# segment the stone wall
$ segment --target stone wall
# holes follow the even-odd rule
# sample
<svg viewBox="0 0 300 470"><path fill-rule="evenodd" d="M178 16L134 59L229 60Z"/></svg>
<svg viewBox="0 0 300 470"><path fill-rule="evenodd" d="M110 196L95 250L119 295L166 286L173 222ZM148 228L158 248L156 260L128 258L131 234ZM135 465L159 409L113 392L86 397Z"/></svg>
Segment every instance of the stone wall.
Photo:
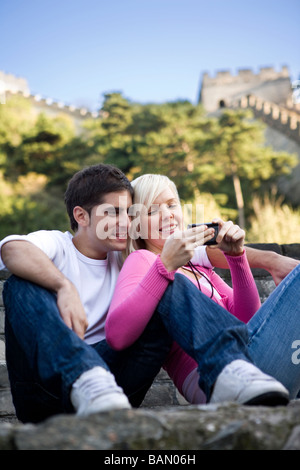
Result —
<svg viewBox="0 0 300 470"><path fill-rule="evenodd" d="M296 105L292 108L289 109L285 106L281 106L273 102L258 97L253 95L247 95L232 103L232 107L244 108L248 108L252 110L255 117L260 119L269 126L277 130L300 144L300 105Z"/></svg>
<svg viewBox="0 0 300 470"><path fill-rule="evenodd" d="M95 119L100 117L100 114L97 112L92 112L87 109L82 107L80 108L57 101L49 98L45 98L40 95L33 95L29 93L17 92L6 92L4 98L2 96L2 103L6 102L13 96L18 96L23 97L31 103L32 107L32 114L37 115L43 113L47 115L51 118L57 117L61 115L65 115L72 119L75 129L75 130L78 135L84 132L82 125L85 119Z"/></svg>
<svg viewBox="0 0 300 470"><path fill-rule="evenodd" d="M300 204L300 187L299 183L300 179L300 103L294 104L289 99L285 105L281 106L273 102L265 100L253 95L249 95L232 102L231 107L234 109L251 109L255 118L261 120L266 126L264 134L265 136L265 145L271 147L274 151L279 152L283 151L298 156L298 165L292 170L291 174L280 176L277 181L277 185L278 193L284 196L289 203L296 207Z"/></svg>
<svg viewBox="0 0 300 470"><path fill-rule="evenodd" d="M278 104L284 104L291 93L291 86L289 74L287 67L282 67L281 71L277 72L271 67L262 67L256 75L251 69L239 70L236 75L231 74L230 71L218 71L215 77L211 77L208 73L203 74L200 93L199 94L199 103L201 103L207 112L214 112L221 106L231 106L233 101L249 94L253 94L265 100L268 100Z"/></svg>
<svg viewBox="0 0 300 470"><path fill-rule="evenodd" d="M28 83L26 79L22 77L17 77L12 74L8 74L0 70L0 93L4 93L8 91L14 93L22 92L23 93L29 93L29 88Z"/></svg>
<svg viewBox="0 0 300 470"><path fill-rule="evenodd" d="M33 106L34 109L37 114L43 112L51 116L56 116L61 113L67 114L71 117L78 123L82 123L83 120L87 118L95 118L99 117L99 112L92 112L83 107L79 108L72 105L66 105L65 103L54 100L48 97L46 98L40 95L31 93L27 80L22 77L17 77L12 74L8 74L0 70L0 96L3 104L13 95L19 95L29 100Z"/></svg>

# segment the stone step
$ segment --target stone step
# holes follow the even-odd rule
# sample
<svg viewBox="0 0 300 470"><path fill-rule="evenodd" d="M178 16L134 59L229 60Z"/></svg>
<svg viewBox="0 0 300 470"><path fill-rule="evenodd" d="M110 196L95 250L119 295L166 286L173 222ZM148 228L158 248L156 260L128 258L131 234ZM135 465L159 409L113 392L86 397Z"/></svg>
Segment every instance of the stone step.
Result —
<svg viewBox="0 0 300 470"><path fill-rule="evenodd" d="M0 421L10 420L10 418L15 416L15 412L12 400L6 364L5 355L4 329L4 321L5 315L2 297L2 291L4 282L3 278L0 282Z"/></svg>
<svg viewBox="0 0 300 470"><path fill-rule="evenodd" d="M0 278L0 340L4 335L4 308L2 294L3 287L5 280Z"/></svg>
<svg viewBox="0 0 300 470"><path fill-rule="evenodd" d="M5 421L10 420L15 417L15 410L13 405L8 376L5 358L5 344L3 340L0 340L0 421Z"/></svg>

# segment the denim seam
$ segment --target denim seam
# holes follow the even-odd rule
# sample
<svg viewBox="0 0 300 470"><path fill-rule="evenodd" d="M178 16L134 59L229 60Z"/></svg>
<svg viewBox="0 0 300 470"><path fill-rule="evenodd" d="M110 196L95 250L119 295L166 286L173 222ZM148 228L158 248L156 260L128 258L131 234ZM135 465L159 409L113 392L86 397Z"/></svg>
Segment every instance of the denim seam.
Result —
<svg viewBox="0 0 300 470"><path fill-rule="evenodd" d="M277 298L272 307L272 311L264 321L259 325L257 327L249 337L249 339L248 346L250 346L253 340L254 339L255 339L261 334L263 330L271 319L271 317L279 303L281 302L282 298L283 295L287 288L288 287L290 287L296 278L296 273L293 273L289 279L285 282L286 281L283 281L284 283L282 287L282 291L280 296Z"/></svg>

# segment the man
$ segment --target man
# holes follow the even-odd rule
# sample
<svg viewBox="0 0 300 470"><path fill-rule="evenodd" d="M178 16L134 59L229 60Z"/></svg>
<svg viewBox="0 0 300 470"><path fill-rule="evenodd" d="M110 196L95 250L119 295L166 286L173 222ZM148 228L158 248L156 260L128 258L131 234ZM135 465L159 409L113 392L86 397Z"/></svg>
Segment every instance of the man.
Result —
<svg viewBox="0 0 300 470"><path fill-rule="evenodd" d="M74 235L57 231L40 231L24 236L12 235L1 242L2 269L6 268L13 274L5 284L4 291L7 362L14 404L18 418L22 421L38 422L53 414L76 411L79 416L110 409L121 409L139 405L168 354L172 340L159 315L154 315L140 339L130 348L122 352L111 351L104 338L104 322L121 265L119 253L125 248L129 223L128 209L132 203L132 189L130 183L121 171L110 165L100 164L80 171L70 180L65 196L66 205ZM248 358L244 344L237 356ZM276 258L273 267L278 276L278 263ZM203 251L203 264L210 262ZM270 386L277 390L277 384L275 380ZM255 249L249 257L256 258ZM293 262L289 260L287 270ZM261 261L255 266L263 266Z"/></svg>

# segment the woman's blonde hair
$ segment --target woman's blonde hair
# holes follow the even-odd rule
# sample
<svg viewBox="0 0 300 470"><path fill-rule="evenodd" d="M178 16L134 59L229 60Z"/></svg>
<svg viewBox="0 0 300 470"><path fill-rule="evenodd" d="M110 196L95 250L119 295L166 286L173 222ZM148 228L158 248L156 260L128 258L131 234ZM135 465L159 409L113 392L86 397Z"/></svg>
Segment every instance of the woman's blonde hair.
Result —
<svg viewBox="0 0 300 470"><path fill-rule="evenodd" d="M156 174L146 174L137 178L131 182L134 192L133 200L134 204L138 204L144 206L148 211L155 200L168 186L171 189L178 201L180 200L176 186L167 176ZM129 237L127 245L126 256L128 256L131 252L141 248L145 248L145 243L143 239L139 238L134 240Z"/></svg>

